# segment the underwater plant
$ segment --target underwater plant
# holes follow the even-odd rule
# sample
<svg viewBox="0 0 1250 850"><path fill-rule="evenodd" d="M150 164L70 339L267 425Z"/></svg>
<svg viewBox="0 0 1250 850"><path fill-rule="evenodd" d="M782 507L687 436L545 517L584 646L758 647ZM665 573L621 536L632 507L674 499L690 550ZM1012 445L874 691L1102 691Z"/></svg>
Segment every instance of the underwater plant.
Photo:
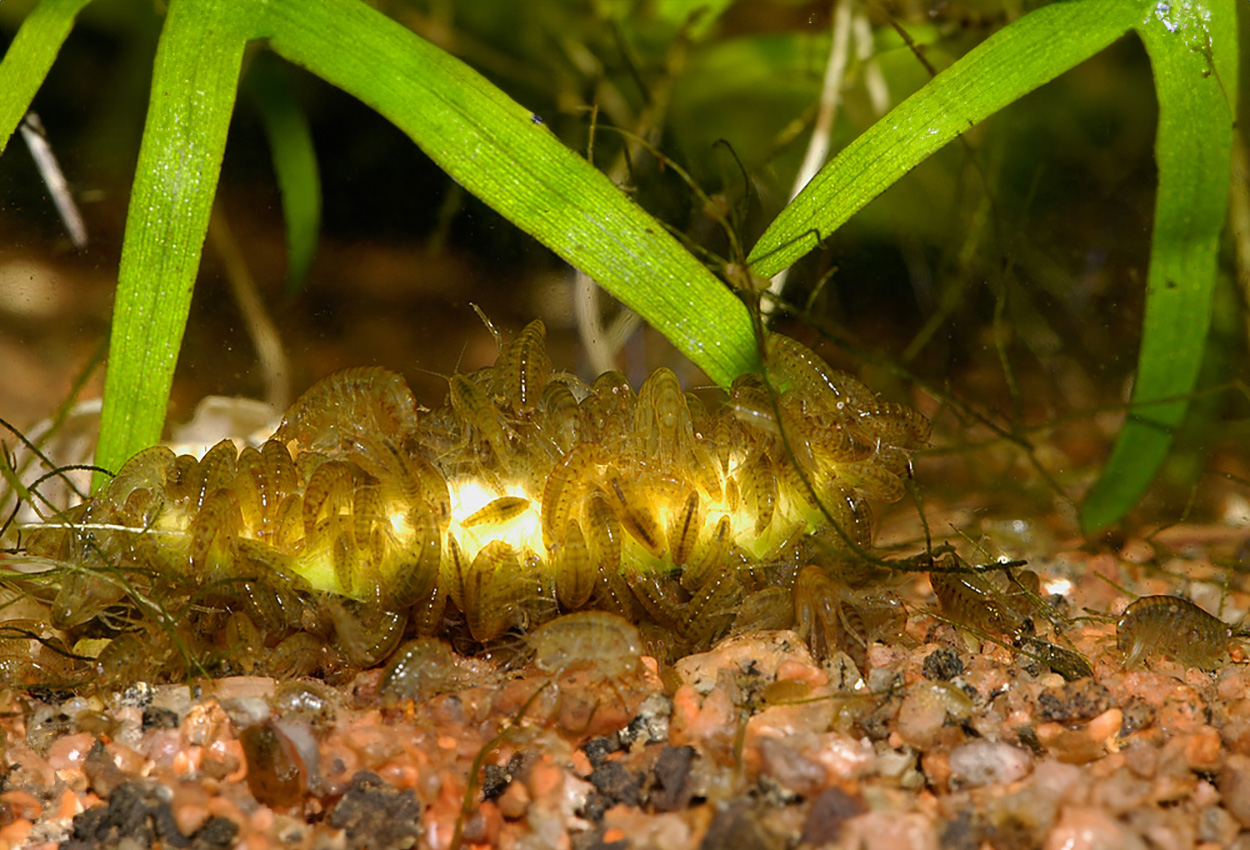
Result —
<svg viewBox="0 0 1250 850"><path fill-rule="evenodd" d="M216 186L235 95L249 45L258 44L360 98L400 127L456 181L633 307L722 385L762 366L751 313L738 298L603 175L559 142L538 118L465 65L359 0L238 2L171 0L163 22L121 262L98 461L107 470L158 440ZM940 147L995 112L1132 32L1142 39L1152 62L1160 111L1156 150L1159 178L1142 345L1131 415L1106 469L1082 508L1082 525L1089 531L1113 523L1129 509L1159 469L1194 388L1209 325L1219 236L1225 217L1238 78L1237 19L1233 0L1167 4L1134 0L1068 0L1039 7L999 30L932 80L834 157L771 225L749 254L755 275L772 276L825 239L852 215ZM41 0L29 13L0 64L0 151L17 127L86 0ZM710 1L682 7L705 29L727 5ZM289 191L298 183L297 168L278 174ZM306 216L298 227L316 227Z"/></svg>

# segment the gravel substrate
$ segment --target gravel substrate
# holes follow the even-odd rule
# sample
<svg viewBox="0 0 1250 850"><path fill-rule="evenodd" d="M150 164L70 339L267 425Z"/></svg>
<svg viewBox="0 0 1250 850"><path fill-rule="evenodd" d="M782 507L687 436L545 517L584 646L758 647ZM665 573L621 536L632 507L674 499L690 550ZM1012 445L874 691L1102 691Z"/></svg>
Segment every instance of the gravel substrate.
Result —
<svg viewBox="0 0 1250 850"><path fill-rule="evenodd" d="M1181 592L1210 607L1221 595L1205 548L1153 565L1154 551L1132 543L1119 555L1064 552L1043 565L1043 587L1064 591L1065 638L1091 661L1094 676L1067 681L1033 655L971 635L938 617L924 576L906 577L900 591L910 610L905 634L867 648L864 672L839 653L819 663L792 631L737 636L664 669L645 656L634 671L611 677L575 664L553 675L530 667L510 671L485 659L455 660L460 676L444 671L410 700L379 699L380 670L367 671L345 686L244 677L180 685L133 685L121 694L9 693L3 701L6 770L0 801L0 847L377 848L484 846L515 848L881 848L1139 848L1250 847L1250 675L1237 642L1215 670L1190 669L1153 652L1138 668L1125 670L1113 619L1133 600L1114 585L1140 593ZM1246 609L1246 594L1224 594L1225 621ZM1111 616L1081 619L1086 608ZM1227 534L1220 545L1245 545Z"/></svg>

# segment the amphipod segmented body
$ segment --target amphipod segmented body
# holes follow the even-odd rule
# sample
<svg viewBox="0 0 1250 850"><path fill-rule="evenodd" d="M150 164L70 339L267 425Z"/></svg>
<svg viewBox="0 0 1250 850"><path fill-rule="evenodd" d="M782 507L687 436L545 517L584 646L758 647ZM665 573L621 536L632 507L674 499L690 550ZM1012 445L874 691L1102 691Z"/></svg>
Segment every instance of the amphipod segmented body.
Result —
<svg viewBox="0 0 1250 850"><path fill-rule="evenodd" d="M590 671L596 678L622 679L639 671L643 642L637 627L616 614L597 611L586 611L562 616L539 627L529 637L529 642L535 653L535 664L539 669L557 676L574 669Z"/></svg>
<svg viewBox="0 0 1250 850"><path fill-rule="evenodd" d="M1129 605L1117 623L1117 646L1124 655L1124 666L1131 668L1150 655L1161 654L1184 665L1210 670L1219 666L1226 658L1232 631L1231 627L1187 599L1164 595L1142 597Z"/></svg>
<svg viewBox="0 0 1250 850"><path fill-rule="evenodd" d="M734 623L784 622L791 616L778 600L794 590L799 567L810 562L829 568L872 539L870 500L901 496L910 456L928 437L928 421L908 408L882 401L856 379L832 370L802 344L776 336L767 347L770 381L747 375L735 382L727 404L710 407L682 391L674 372L658 369L635 394L620 373L605 373L590 385L551 369L542 322L534 322L502 349L495 367L448 378L448 398L441 408L422 409L400 375L378 368L350 369L321 380L295 402L270 442L242 452L225 441L199 460L156 448L136 455L86 507L28 536L30 553L58 562L132 570L139 594L182 582L178 594L207 610L246 611L270 648L302 630L333 642L350 664L374 664L408 635L448 635L457 647L496 641L510 629L534 629L564 613L584 611L586 617L553 628L575 643L596 630L638 645L616 616L664 630L678 653L704 648ZM83 629L133 598L87 581L92 592L77 606L58 601L58 619L66 628ZM868 604L843 592L842 622ZM874 629L850 624L848 632L870 642ZM555 648L558 639L539 631L538 644ZM758 613L738 618L743 603Z"/></svg>

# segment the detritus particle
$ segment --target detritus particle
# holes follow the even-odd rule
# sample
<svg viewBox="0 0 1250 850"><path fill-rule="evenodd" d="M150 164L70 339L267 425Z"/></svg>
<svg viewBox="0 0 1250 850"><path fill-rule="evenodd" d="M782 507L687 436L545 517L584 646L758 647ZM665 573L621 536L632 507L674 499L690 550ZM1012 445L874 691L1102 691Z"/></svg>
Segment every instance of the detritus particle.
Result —
<svg viewBox="0 0 1250 850"><path fill-rule="evenodd" d="M111 798L115 791L132 782L130 777L118 767L102 740L97 738L89 750L82 764L82 769L88 783L88 787L103 798Z"/></svg>
<svg viewBox="0 0 1250 850"><path fill-rule="evenodd" d="M601 822L605 812L613 806L619 804L636 807L641 803L642 776L630 771L618 762L607 761L594 769L588 778L594 789L588 794L580 813L582 817L593 822Z"/></svg>
<svg viewBox="0 0 1250 850"><path fill-rule="evenodd" d="M603 736L597 736L589 740L584 746L583 749L592 767L596 767L603 763L609 755L620 750L620 744L618 738Z"/></svg>
<svg viewBox="0 0 1250 850"><path fill-rule="evenodd" d="M797 803L802 799L801 795L780 783L777 779L769 775L761 775L757 781L756 786L750 792L751 798L758 803L770 808L781 808Z"/></svg>
<svg viewBox="0 0 1250 850"><path fill-rule="evenodd" d="M360 771L353 776L346 792L330 812L328 820L331 826L345 831L348 846L357 850L402 850L415 846L420 834L420 804L412 788L401 791L382 780L377 774L370 771Z"/></svg>
<svg viewBox="0 0 1250 850"><path fill-rule="evenodd" d="M180 724L180 719L177 713L172 710L149 706L143 709L142 722L142 728L146 729L177 728Z"/></svg>
<svg viewBox="0 0 1250 850"><path fill-rule="evenodd" d="M140 680L128 686L120 695L119 703L120 707L146 708L151 702L155 694L155 690L151 684Z"/></svg>
<svg viewBox="0 0 1250 850"><path fill-rule="evenodd" d="M606 762L591 773L589 780L598 793L611 800L612 803L621 803L631 806L637 806L641 798L641 777L617 762Z"/></svg>
<svg viewBox="0 0 1250 850"><path fill-rule="evenodd" d="M940 647L925 657L923 662L922 673L928 679L934 681L948 681L964 672L964 666L962 660L954 650L947 647Z"/></svg>
<svg viewBox="0 0 1250 850"><path fill-rule="evenodd" d="M852 795L838 787L832 786L823 790L813 799L802 828L801 841L808 844L820 845L837 842L845 821L867 811L867 806L861 798Z"/></svg>
<svg viewBox="0 0 1250 850"><path fill-rule="evenodd" d="M66 701L70 699L75 695L73 691L41 685L33 685L25 689L27 694L31 699L48 704L58 704Z"/></svg>
<svg viewBox="0 0 1250 850"><path fill-rule="evenodd" d="M755 814L753 806L748 802L739 800L720 809L714 817L700 845L700 850L773 850L785 845L766 829Z"/></svg>
<svg viewBox="0 0 1250 850"><path fill-rule="evenodd" d="M1118 734L1121 738L1126 737L1148 727L1154 723L1157 712L1155 706L1139 698L1133 697L1121 708L1123 715L1122 723Z"/></svg>
<svg viewBox="0 0 1250 850"><path fill-rule="evenodd" d="M188 837L178 829L169 803L170 791L159 786L139 781L130 781L116 788L109 797L107 805L87 809L74 817L71 837L59 846L64 850L91 850L95 848L146 847L190 848L198 850L223 850L233 844L237 828L231 821L220 817L209 818L197 832Z"/></svg>
<svg viewBox="0 0 1250 850"><path fill-rule="evenodd" d="M1112 703L1111 695L1107 688L1091 679L1085 678L1044 690L1037 697L1037 712L1040 720L1066 723L1091 719L1107 711Z"/></svg>
<svg viewBox="0 0 1250 850"><path fill-rule="evenodd" d="M526 751L519 751L513 754L506 765L485 765L483 769L482 788L483 800L490 801L495 799L503 793L511 782L525 779L528 775L533 762L536 758L536 754Z"/></svg>
<svg viewBox="0 0 1250 850"><path fill-rule="evenodd" d="M653 693L646 698L640 706L638 715L623 729L618 732L618 738L623 748L630 748L636 741L641 740L644 744L667 742L669 735L669 719L673 710L672 700L663 694Z"/></svg>
<svg viewBox="0 0 1250 850"><path fill-rule="evenodd" d="M488 764L483 767L481 786L483 801L492 801L500 797L512 781L512 777L505 766Z"/></svg>
<svg viewBox="0 0 1250 850"><path fill-rule="evenodd" d="M650 774L653 781L648 794L648 802L655 811L668 812L684 809L688 804L692 795L688 782L691 766L698 753L691 746L664 746L658 753Z"/></svg>
<svg viewBox="0 0 1250 850"><path fill-rule="evenodd" d="M211 816L192 837L190 850L227 850L233 846L238 832L238 826L228 818L221 816Z"/></svg>
<svg viewBox="0 0 1250 850"><path fill-rule="evenodd" d="M859 724L863 732L870 740L877 741L887 739L893 730L892 728L893 722L901 706L901 700L896 694L892 694L860 720Z"/></svg>
<svg viewBox="0 0 1250 850"><path fill-rule="evenodd" d="M1014 728L1017 736L1018 742L1029 749L1036 758L1045 755L1046 751L1039 738L1035 730L1032 726L1025 725Z"/></svg>
<svg viewBox="0 0 1250 850"><path fill-rule="evenodd" d="M985 831L974 817L973 812L969 809L961 809L955 818L942 824L939 831L939 846L953 850L977 850L982 844L982 835Z"/></svg>

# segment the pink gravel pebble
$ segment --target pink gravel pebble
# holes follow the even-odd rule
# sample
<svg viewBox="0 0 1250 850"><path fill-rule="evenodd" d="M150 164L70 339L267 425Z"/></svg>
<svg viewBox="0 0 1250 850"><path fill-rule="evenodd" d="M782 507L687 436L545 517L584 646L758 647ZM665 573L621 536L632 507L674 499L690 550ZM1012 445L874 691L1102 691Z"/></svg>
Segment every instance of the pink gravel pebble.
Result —
<svg viewBox="0 0 1250 850"><path fill-rule="evenodd" d="M1102 810L1083 807L1067 807L1062 811L1058 823L1050 830L1043 850L1147 850L1147 845L1119 821Z"/></svg>
<svg viewBox="0 0 1250 850"><path fill-rule="evenodd" d="M939 845L934 827L929 818L922 814L875 811L848 820L844 827L840 846L848 848L879 850L938 850Z"/></svg>
<svg viewBox="0 0 1250 850"><path fill-rule="evenodd" d="M81 768L88 753L96 741L95 736L87 733L77 733L56 740L48 750L47 759L53 769L58 770Z"/></svg>
<svg viewBox="0 0 1250 850"><path fill-rule="evenodd" d="M950 767L953 779L963 785L975 787L993 784L1008 784L1020 780L1028 774L1032 761L1031 756L1023 750L1002 742L974 741L955 748L950 755Z"/></svg>

